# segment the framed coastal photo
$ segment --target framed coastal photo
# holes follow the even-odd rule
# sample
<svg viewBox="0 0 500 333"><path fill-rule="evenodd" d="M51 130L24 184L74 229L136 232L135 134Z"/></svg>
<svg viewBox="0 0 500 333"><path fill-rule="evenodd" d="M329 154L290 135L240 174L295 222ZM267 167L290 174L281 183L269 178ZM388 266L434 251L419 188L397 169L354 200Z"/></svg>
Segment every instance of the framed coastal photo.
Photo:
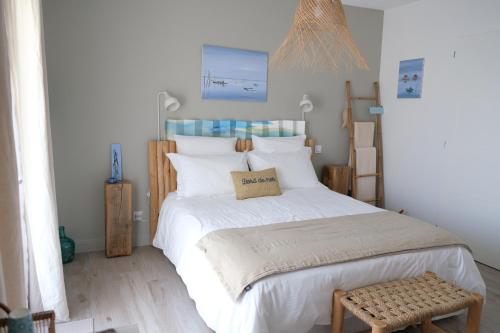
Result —
<svg viewBox="0 0 500 333"><path fill-rule="evenodd" d="M111 145L111 178L116 179L114 180L121 181L122 179L122 162L121 149L121 145L116 143L112 144Z"/></svg>
<svg viewBox="0 0 500 333"><path fill-rule="evenodd" d="M420 58L408 60L400 61L398 81L398 89L397 98L421 98L422 94L422 90L424 67L424 58Z"/></svg>
<svg viewBox="0 0 500 333"><path fill-rule="evenodd" d="M264 52L222 47L209 45L202 45L202 52L201 95L204 100L226 100L267 102L267 97L268 52Z"/></svg>

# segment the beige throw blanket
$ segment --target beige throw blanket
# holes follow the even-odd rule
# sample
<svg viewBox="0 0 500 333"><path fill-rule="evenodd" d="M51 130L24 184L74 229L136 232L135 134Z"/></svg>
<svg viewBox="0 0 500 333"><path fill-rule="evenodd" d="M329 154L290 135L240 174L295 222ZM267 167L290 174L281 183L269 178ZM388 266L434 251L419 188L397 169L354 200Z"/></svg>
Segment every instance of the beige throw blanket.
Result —
<svg viewBox="0 0 500 333"><path fill-rule="evenodd" d="M446 231L416 219L391 212L385 211L375 213L275 224L253 227L218 230L205 235L196 245L203 251L225 287L233 298L237 299L242 292L254 282L269 275L302 269L409 251L456 245L467 247L461 239Z"/></svg>

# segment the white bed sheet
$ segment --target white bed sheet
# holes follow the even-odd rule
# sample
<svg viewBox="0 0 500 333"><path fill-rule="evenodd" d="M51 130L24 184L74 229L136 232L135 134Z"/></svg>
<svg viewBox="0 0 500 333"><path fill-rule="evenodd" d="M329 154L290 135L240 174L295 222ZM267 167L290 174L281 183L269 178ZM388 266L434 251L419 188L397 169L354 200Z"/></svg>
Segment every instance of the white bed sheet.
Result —
<svg viewBox="0 0 500 333"><path fill-rule="evenodd" d="M350 289L378 282L419 275L428 270L436 272L439 276L471 291L485 294L485 285L470 253L462 247L450 247L412 252L302 270L267 277L257 282L237 300L233 301L201 252L196 246L196 242L207 233L220 229L253 226L318 218L376 212L380 209L329 190L322 186L316 188L287 190L280 196L250 199L238 201L231 195L212 197L178 198L175 193L170 193L161 209L158 229L153 245L161 249L173 264L186 285L190 296L195 302L199 313L209 327L219 333L254 333L307 332L315 325L326 325L330 323L331 297L333 289Z"/></svg>

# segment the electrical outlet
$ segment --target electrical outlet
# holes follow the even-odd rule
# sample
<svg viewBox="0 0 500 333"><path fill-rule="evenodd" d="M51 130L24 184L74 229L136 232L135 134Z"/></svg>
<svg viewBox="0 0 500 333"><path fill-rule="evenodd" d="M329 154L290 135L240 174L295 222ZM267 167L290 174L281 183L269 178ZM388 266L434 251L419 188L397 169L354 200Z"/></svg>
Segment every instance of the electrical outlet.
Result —
<svg viewBox="0 0 500 333"><path fill-rule="evenodd" d="M315 151L313 151L317 154L321 154L322 152L322 145L315 145Z"/></svg>
<svg viewBox="0 0 500 333"><path fill-rule="evenodd" d="M133 220L137 222L139 222L143 221L143 211L134 211L133 214Z"/></svg>

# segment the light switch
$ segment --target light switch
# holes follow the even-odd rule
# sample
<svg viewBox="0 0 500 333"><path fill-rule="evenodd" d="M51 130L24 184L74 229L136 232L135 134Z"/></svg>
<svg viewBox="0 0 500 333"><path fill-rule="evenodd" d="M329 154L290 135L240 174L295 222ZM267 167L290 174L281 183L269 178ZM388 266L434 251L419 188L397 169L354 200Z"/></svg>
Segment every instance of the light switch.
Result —
<svg viewBox="0 0 500 333"><path fill-rule="evenodd" d="M315 151L313 151L317 154L321 154L322 152L322 145L315 145Z"/></svg>

